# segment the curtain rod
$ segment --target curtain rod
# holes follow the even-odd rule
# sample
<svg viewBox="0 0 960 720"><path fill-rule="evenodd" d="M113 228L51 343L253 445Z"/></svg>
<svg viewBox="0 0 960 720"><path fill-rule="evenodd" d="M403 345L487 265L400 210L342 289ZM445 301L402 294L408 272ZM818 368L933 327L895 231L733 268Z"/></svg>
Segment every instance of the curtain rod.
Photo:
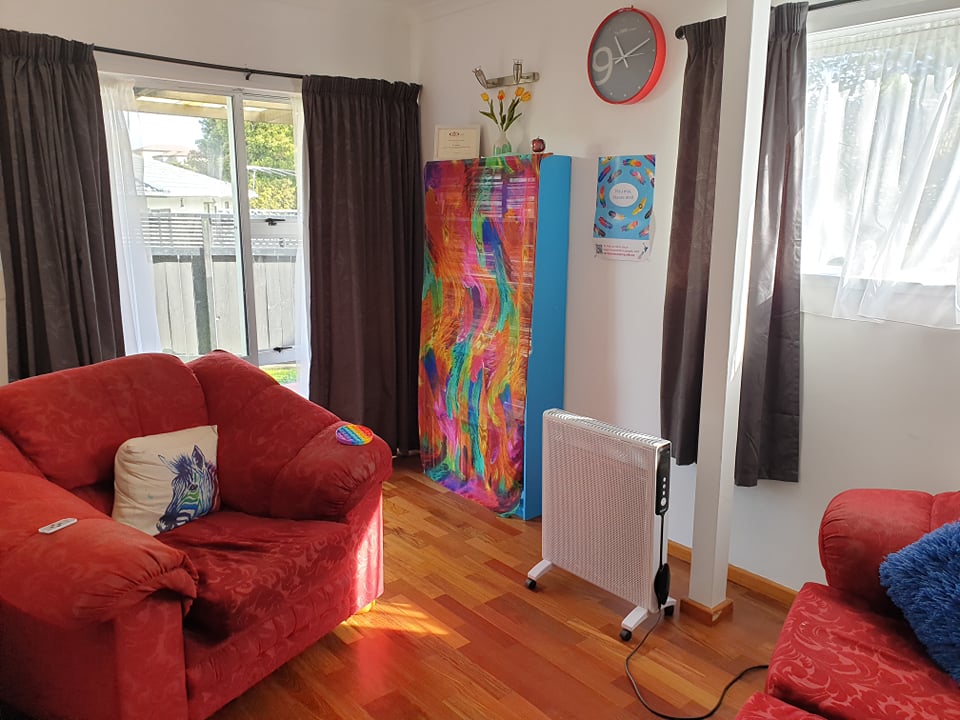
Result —
<svg viewBox="0 0 960 720"><path fill-rule="evenodd" d="M243 73L248 81L252 75L258 75L296 79L302 79L303 75L275 71L254 69L249 68L182 59L133 51L105 47L94 45L94 50L99 52L164 62L211 69Z"/></svg>
<svg viewBox="0 0 960 720"><path fill-rule="evenodd" d="M854 3L864 1L862 0L824 0L826 1L815 4L809 6L808 12ZM675 30L675 36L679 39L684 39L684 31L682 25Z"/></svg>

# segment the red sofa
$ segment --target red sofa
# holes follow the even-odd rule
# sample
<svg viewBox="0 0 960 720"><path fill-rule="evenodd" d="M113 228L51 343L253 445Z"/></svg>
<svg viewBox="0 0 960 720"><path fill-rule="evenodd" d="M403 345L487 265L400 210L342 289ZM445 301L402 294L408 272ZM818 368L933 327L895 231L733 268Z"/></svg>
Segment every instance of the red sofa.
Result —
<svg viewBox="0 0 960 720"><path fill-rule="evenodd" d="M879 566L885 557L946 523L960 520L960 491L933 495L924 492L889 490L849 490L838 495L826 509L820 528L820 553L828 585L809 583L802 587L787 616L770 663L765 694L754 694L736 717L740 720L798 720L821 717L833 720L960 720L960 687L932 662L879 582Z"/></svg>
<svg viewBox="0 0 960 720"><path fill-rule="evenodd" d="M187 365L169 355L139 355L28 379L0 388L0 701L37 718L166 720L206 718L382 593L381 483L391 471L391 452L379 437L366 446L341 446L333 436L340 423L334 415L296 395L256 368L227 353L215 352ZM221 510L154 537L111 520L113 457L126 439L208 424L217 425ZM52 535L39 535L37 528L64 517L77 517L80 522Z"/></svg>

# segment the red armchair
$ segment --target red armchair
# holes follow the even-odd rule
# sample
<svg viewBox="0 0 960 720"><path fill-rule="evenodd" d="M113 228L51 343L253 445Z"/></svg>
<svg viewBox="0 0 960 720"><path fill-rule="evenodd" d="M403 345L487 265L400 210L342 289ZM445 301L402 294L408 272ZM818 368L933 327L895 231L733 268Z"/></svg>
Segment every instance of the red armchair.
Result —
<svg viewBox="0 0 960 720"><path fill-rule="evenodd" d="M229 354L217 352L186 365L166 354L134 356L21 381L0 389L0 700L37 718L203 719L300 652L382 593L381 483L391 470L390 449L379 439L362 447L342 446L334 440L337 417L276 384L269 376ZM129 438L208 424L217 424L222 510L155 537L112 521L113 454ZM78 517L78 523L47 537L36 529L62 517Z"/></svg>
<svg viewBox="0 0 960 720"><path fill-rule="evenodd" d="M765 694L754 695L737 716L739 720L819 717L842 720L960 720L960 687L933 663L879 583L879 566L885 557L944 524L960 519L960 491L933 495L924 492L864 489L842 492L827 507L820 528L820 554L828 585L808 583L801 589L787 617L770 662Z"/></svg>

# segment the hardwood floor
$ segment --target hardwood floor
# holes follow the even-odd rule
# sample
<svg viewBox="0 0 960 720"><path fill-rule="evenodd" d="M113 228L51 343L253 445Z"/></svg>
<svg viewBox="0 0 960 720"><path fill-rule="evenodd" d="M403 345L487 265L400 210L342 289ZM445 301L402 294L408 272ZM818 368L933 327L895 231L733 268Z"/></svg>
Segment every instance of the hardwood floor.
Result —
<svg viewBox="0 0 960 720"><path fill-rule="evenodd" d="M416 458L397 462L396 471L384 488L385 593L372 612L351 619L215 715L215 720L312 719L403 720L462 718L468 720L610 720L651 717L636 700L623 670L624 657L642 636L640 629L628 645L618 639L619 622L632 606L558 569L544 577L536 594L524 588L525 573L540 559L540 523L506 520L431 483L420 474ZM728 592L735 605L733 617L710 629L678 614L663 621L630 664L647 701L661 712L697 716L713 705L724 685L744 667L767 662L787 609L732 584ZM735 686L714 718L730 720L751 693L763 688L764 672L754 672ZM687 593L689 565L672 559L673 595L679 598Z"/></svg>

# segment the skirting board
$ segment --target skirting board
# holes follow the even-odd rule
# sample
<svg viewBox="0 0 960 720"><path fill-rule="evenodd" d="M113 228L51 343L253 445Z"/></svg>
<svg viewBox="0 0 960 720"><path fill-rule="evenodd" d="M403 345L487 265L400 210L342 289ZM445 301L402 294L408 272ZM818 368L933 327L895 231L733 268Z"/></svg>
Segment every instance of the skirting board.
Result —
<svg viewBox="0 0 960 720"><path fill-rule="evenodd" d="M731 616L733 612L733 603L730 599L726 599L717 606L712 608L701 604L687 597L680 600L680 606L682 614L708 626L716 625L723 618Z"/></svg>
<svg viewBox="0 0 960 720"><path fill-rule="evenodd" d="M756 574L733 565L728 565L728 580L733 583L770 599L789 608L796 597L797 591L782 585ZM671 540L668 544L668 555L678 560L684 561L689 563L691 559L691 548Z"/></svg>

